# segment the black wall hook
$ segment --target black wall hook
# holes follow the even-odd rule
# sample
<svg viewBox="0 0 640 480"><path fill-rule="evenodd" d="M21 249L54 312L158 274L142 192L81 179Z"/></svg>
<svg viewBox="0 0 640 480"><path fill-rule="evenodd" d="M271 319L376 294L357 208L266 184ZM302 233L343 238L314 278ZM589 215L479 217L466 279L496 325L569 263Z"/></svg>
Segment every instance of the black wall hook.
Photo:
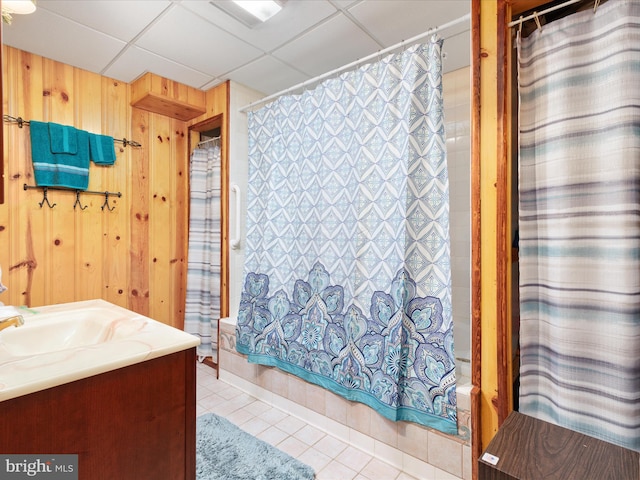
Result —
<svg viewBox="0 0 640 480"><path fill-rule="evenodd" d="M133 147L141 147L142 145L138 142L132 140L128 140L125 138L121 139L114 139L114 142L121 143L122 143L125 148L128 144L129 145Z"/></svg>
<svg viewBox="0 0 640 480"><path fill-rule="evenodd" d="M105 208L106 207L109 211L113 211L115 209L115 205L112 207L109 206L109 200L110 192L106 191L104 192L105 198L105 200L101 208L103 211Z"/></svg>
<svg viewBox="0 0 640 480"><path fill-rule="evenodd" d="M84 209L88 208L88 205L83 206L80 201L80 195L81 191L79 190L77 190L75 191L76 195L76 199L73 207L75 210L76 206L80 206L81 211L82 210L86 210Z"/></svg>
<svg viewBox="0 0 640 480"><path fill-rule="evenodd" d="M48 194L48 189L47 187L43 187L43 200L39 203L40 209L41 207L42 209L45 202L49 207L50 208L54 208L56 205L56 203L51 204L49 201L47 194Z"/></svg>

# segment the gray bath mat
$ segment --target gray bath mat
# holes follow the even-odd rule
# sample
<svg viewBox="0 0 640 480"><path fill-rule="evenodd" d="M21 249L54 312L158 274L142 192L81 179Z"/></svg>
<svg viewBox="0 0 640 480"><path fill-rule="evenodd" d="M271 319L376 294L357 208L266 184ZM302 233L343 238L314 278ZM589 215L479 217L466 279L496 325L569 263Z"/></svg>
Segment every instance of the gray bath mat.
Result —
<svg viewBox="0 0 640 480"><path fill-rule="evenodd" d="M196 480L311 480L315 478L315 474L312 468L273 446L249 434L225 419L214 414L206 414L197 418L196 427Z"/></svg>

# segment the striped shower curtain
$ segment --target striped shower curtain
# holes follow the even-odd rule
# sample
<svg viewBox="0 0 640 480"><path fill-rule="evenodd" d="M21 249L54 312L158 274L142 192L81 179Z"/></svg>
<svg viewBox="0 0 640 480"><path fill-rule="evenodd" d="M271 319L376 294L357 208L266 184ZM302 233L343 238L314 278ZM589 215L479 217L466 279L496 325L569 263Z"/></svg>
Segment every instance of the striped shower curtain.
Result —
<svg viewBox="0 0 640 480"><path fill-rule="evenodd" d="M200 337L201 343L197 349L198 358L202 360L206 357L210 357L217 363L217 333L220 314L221 213L220 202L220 148L216 146L205 149L200 147L192 153L190 171L190 209L187 284L185 315L185 331Z"/></svg>
<svg viewBox="0 0 640 480"><path fill-rule="evenodd" d="M443 120L441 54L442 40L434 37L429 44L416 46L330 80L297 96L285 96L249 115L249 168L248 213L244 284L237 326L237 349L255 363L276 366L349 399L365 403L390 420L408 420L457 434L450 272L448 183Z"/></svg>
<svg viewBox="0 0 640 480"><path fill-rule="evenodd" d="M520 150L519 210L521 325L521 373L520 410L525 413L634 450L640 450L640 2L636 0L614 0L588 11L581 12L549 24L519 42Z"/></svg>

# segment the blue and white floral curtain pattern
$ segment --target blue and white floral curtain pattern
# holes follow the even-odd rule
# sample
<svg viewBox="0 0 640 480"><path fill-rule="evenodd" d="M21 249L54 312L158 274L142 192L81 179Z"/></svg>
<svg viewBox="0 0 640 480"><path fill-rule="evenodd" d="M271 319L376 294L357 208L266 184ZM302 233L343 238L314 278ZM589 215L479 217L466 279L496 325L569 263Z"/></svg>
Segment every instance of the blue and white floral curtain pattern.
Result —
<svg viewBox="0 0 640 480"><path fill-rule="evenodd" d="M249 115L249 176L247 238L243 291L237 327L237 349L255 363L273 365L348 398L369 405L389 419L411 421L457 434L455 380L451 304L448 185L443 118L441 55L442 40L434 37L429 44L419 45L330 80L298 96L285 96Z"/></svg>
<svg viewBox="0 0 640 480"><path fill-rule="evenodd" d="M521 373L520 410L525 413L634 450L640 450L640 141L640 0L616 0L557 21L521 40L519 47L520 139L520 222Z"/></svg>
<svg viewBox="0 0 640 480"><path fill-rule="evenodd" d="M198 148L192 153L190 172L190 210L187 283L184 330L199 337L201 342L197 349L197 354L200 360L210 356L217 363L217 332L220 313L220 290L221 244L220 172L221 162L220 148L217 146L208 148Z"/></svg>

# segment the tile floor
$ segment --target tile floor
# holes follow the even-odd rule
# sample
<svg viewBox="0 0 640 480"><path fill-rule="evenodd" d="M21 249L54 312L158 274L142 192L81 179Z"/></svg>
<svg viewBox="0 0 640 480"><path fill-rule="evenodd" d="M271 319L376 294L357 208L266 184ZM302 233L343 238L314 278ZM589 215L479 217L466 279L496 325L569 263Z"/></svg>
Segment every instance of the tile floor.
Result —
<svg viewBox="0 0 640 480"><path fill-rule="evenodd" d="M211 367L197 363L197 416L211 412L226 418L246 431L275 446L314 468L317 480L415 480L415 478L330 435L279 409L275 408L216 378L216 371Z"/></svg>

